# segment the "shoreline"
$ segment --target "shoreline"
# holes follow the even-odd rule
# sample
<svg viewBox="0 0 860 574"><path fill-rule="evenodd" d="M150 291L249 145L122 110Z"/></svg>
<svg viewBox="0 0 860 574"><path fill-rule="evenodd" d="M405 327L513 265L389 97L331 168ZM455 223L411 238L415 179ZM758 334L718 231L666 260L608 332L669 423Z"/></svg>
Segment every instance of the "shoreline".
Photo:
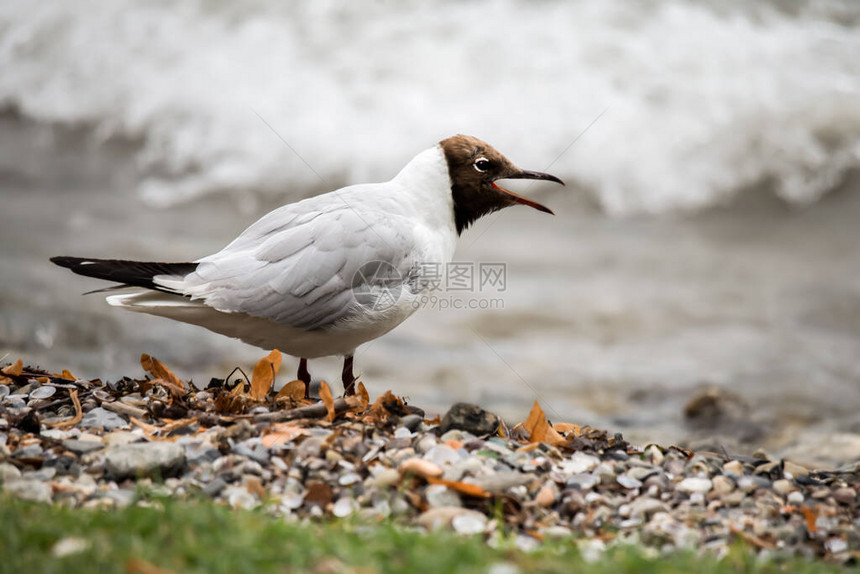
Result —
<svg viewBox="0 0 860 574"><path fill-rule="evenodd" d="M598 556L616 544L634 544L659 551L703 549L720 558L737 541L773 559L818 558L842 564L851 560L860 546L854 525L857 515L860 462L834 470L817 470L760 453L751 457L649 444L634 446L617 434L569 423L550 424L537 401L524 423L510 427L497 416L477 406L460 403L433 419L389 392L371 400L362 384L356 397L334 399L326 384L321 389L322 400L303 401L303 389L292 383L275 393L271 371L261 367L250 381L238 381L232 389L215 379L206 390L196 390L155 359L143 356L146 377L108 382L75 379L68 371L55 375L14 364L3 367L0 427L0 479L6 494L27 500L103 510L147 503L153 495L182 499L201 496L236 509L265 508L267 512L294 519L345 518L374 521L394 519L403 525L482 536L489 542L502 531L515 538L522 549L537 548L542 541L573 537L589 540Z"/></svg>

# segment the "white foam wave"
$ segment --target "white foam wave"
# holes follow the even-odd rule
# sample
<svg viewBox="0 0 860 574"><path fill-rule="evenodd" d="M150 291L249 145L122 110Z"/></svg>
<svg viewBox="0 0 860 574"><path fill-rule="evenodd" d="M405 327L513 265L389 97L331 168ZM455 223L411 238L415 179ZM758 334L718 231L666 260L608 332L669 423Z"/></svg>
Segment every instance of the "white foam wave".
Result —
<svg viewBox="0 0 860 574"><path fill-rule="evenodd" d="M860 6L856 2L727 4L668 0L659 3L577 2L360 3L258 1L240 6L222 2L49 1L6 0L0 7L0 103L39 121L94 124L103 136L117 134L142 138L140 162L150 173L140 191L150 201L167 204L218 190L283 192L297 197L321 186L390 178L412 154L453 133L471 133L488 140L521 165L543 170L557 156L551 170L592 189L611 213L663 210L709 206L758 183L771 182L779 195L793 202L815 201L860 163ZM605 114L571 147L571 142L605 109Z"/></svg>

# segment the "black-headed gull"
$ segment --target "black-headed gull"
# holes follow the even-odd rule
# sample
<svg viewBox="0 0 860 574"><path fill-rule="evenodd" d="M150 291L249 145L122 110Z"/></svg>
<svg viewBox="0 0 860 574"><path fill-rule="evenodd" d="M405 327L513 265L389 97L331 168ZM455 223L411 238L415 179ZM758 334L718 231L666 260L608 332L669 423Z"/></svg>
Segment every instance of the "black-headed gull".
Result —
<svg viewBox="0 0 860 574"><path fill-rule="evenodd" d="M490 145L472 136L456 135L415 156L390 182L354 185L280 207L258 220L221 251L190 263L167 263L54 256L50 261L83 275L117 282L135 291L107 296L110 305L194 324L265 349L278 349L300 359L297 377L305 383L306 395L310 380L307 359L331 355L345 356L342 377L346 395L354 393L353 354L357 346L381 336L400 324L417 309L422 290L421 269L429 263L444 264L452 260L457 238L472 222L487 214L518 203L552 214L549 208L496 185L498 179L562 180L552 175L519 169Z"/></svg>

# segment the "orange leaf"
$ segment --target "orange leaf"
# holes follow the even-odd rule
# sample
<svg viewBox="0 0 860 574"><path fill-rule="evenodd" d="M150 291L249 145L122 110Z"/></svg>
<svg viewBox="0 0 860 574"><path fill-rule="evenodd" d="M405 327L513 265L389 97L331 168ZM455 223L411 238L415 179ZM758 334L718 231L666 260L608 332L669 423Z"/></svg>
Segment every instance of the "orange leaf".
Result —
<svg viewBox="0 0 860 574"><path fill-rule="evenodd" d="M48 425L52 428L64 428L76 425L78 423L82 420L82 407L78 395L77 388L69 391L75 410L75 415L70 419Z"/></svg>
<svg viewBox="0 0 860 574"><path fill-rule="evenodd" d="M13 364L11 364L1 370L0 371L0 383L5 384L10 384L14 382L7 377L1 375L11 375L9 376L21 375L23 371L23 362L20 358Z"/></svg>
<svg viewBox="0 0 860 574"><path fill-rule="evenodd" d="M426 477L427 482L431 484L440 484L453 491L455 491L468 496L480 498L489 498L491 494L478 485L459 481L452 481L439 478L430 477Z"/></svg>
<svg viewBox="0 0 860 574"><path fill-rule="evenodd" d="M300 427L294 424L286 423L281 423L274 425L267 430L261 439L261 444L268 448L290 442L301 436L306 436L310 434L308 430Z"/></svg>
<svg viewBox="0 0 860 574"><path fill-rule="evenodd" d="M184 390L185 386L183 382L159 360L146 354L141 354L141 364L144 370L150 373L155 379L163 379L168 382L176 385Z"/></svg>
<svg viewBox="0 0 860 574"><path fill-rule="evenodd" d="M335 409L333 396L329 387L325 381L321 381L319 392L321 400L325 404L327 411L327 415L325 419L329 422L333 422L335 417Z"/></svg>
<svg viewBox="0 0 860 574"><path fill-rule="evenodd" d="M387 421L394 413L401 413L406 410L405 406L400 398L396 397L389 389L377 398L364 415L363 420L370 423Z"/></svg>
<svg viewBox="0 0 860 574"><path fill-rule="evenodd" d="M167 380L163 379L154 379L150 382L154 385L159 385L163 387L167 390L171 397L180 398L184 397L186 394L186 390L182 387L178 386L171 382Z"/></svg>
<svg viewBox="0 0 860 574"><path fill-rule="evenodd" d="M281 364L282 357L280 351L274 348L268 356L259 360L252 373L250 395L253 400L262 400L267 395Z"/></svg>
<svg viewBox="0 0 860 574"><path fill-rule="evenodd" d="M569 423L556 423L553 427L557 432L565 434L572 433L572 437L579 437L582 431L582 427L578 425Z"/></svg>
<svg viewBox="0 0 860 574"><path fill-rule="evenodd" d="M3 368L1 372L5 375L21 375L23 371L23 361L19 358L15 363Z"/></svg>
<svg viewBox="0 0 860 574"><path fill-rule="evenodd" d="M76 378L69 370L65 369L60 373L55 373L54 376L55 377L73 381L77 380L77 376Z"/></svg>
<svg viewBox="0 0 860 574"><path fill-rule="evenodd" d="M568 442L554 429L548 423L544 412L536 400L528 418L523 425L524 430L529 433L529 442L542 442L554 446L565 444Z"/></svg>
<svg viewBox="0 0 860 574"><path fill-rule="evenodd" d="M817 532L818 528L816 522L816 515L811 508L803 506L799 508L805 519L807 530L809 534L813 534Z"/></svg>
<svg viewBox="0 0 860 574"><path fill-rule="evenodd" d="M365 410L368 406L369 402L369 396L368 392L362 382L359 381L356 388L356 394L360 399L361 411Z"/></svg>
<svg viewBox="0 0 860 574"><path fill-rule="evenodd" d="M298 401L304 399L305 393L305 383L300 380L294 380L286 384L276 395L276 400L288 398Z"/></svg>

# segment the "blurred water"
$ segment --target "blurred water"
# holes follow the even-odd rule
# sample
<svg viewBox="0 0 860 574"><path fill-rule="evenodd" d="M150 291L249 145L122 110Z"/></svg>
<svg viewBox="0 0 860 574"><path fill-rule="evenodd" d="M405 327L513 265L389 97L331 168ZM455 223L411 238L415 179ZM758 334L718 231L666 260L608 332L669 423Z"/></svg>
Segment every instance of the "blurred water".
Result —
<svg viewBox="0 0 860 574"><path fill-rule="evenodd" d="M682 416L684 405L708 387L735 393L754 413L753 443L783 448L809 433L855 432L860 397L860 270L856 226L860 210L860 178L854 178L817 205L793 210L762 190L736 205L696 216L613 219L575 190L528 190L557 210L555 218L524 208L512 208L481 222L463 236L456 260L507 263L507 290L501 296L503 310L422 310L393 332L361 348L355 357L363 379L373 394L392 388L433 412L458 400L475 401L513 420L523 420L533 399L541 402L551 417L613 428L641 441L677 442L695 435ZM48 257L62 253L185 261L218 250L259 214L245 215L230 196L186 203L165 211L139 202L135 196L134 145L96 145L86 132L58 130L6 117L0 126L0 185L4 206L0 224L0 354L84 375L112 378L140 373L139 354L155 354L183 376L205 383L210 376L224 376L238 364L248 369L264 352L195 327L109 308L100 295L79 296L99 283L49 265ZM312 361L312 373L329 380L340 379L337 359ZM286 359L283 377L290 377L297 361ZM727 432L745 434L747 427Z"/></svg>
<svg viewBox="0 0 860 574"><path fill-rule="evenodd" d="M311 186L382 179L429 143L459 132L476 135L514 152L515 162L542 167L551 162L562 177L590 189L611 213L655 212L712 205L765 181L790 202L810 202L837 185L860 160L860 3L852 1L689 2L685 0L633 3L616 0L597 2L396 2L354 3L262 0L240 4L210 0L178 2L8 0L0 5L0 103L39 121L94 124L102 138L116 133L143 140L135 159L148 169L138 191L152 204L168 204L206 193L262 191L299 197ZM312 165L311 170L260 122L258 114ZM605 111L583 140L567 149L580 132Z"/></svg>
<svg viewBox="0 0 860 574"><path fill-rule="evenodd" d="M784 451L810 433L820 438L856 432L860 393L860 258L858 247L860 135L860 7L854 2L658 3L475 2L347 4L322 2L233 4L218 2L25 3L14 0L0 4L0 105L12 110L0 119L0 354L88 376L114 377L139 373L139 353L154 354L187 377L223 376L237 364L250 367L263 352L194 327L110 309L99 296L78 297L96 284L49 265L47 257L59 254L173 260L190 260L218 250L268 208L344 184L389 179L413 154L456 132L484 137L521 166L557 173L569 187L532 186L525 191L556 210L555 219L522 207L493 215L463 236L457 260L507 263L508 285L501 310L422 311L390 334L360 349L356 363L372 393L392 388L431 410L469 399L519 421L538 398L552 418L611 427L641 441L677 442L697 434L683 419L683 405L709 387L732 393L749 409L755 443ZM314 374L338 380L336 360L314 362Z"/></svg>

